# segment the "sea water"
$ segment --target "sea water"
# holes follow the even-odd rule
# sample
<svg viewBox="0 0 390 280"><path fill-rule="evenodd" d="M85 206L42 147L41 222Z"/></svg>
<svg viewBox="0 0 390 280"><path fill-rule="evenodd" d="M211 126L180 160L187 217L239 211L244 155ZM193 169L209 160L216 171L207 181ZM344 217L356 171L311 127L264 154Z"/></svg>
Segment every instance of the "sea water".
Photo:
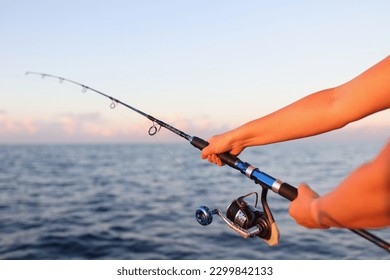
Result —
<svg viewBox="0 0 390 280"><path fill-rule="evenodd" d="M296 224L288 214L289 201L269 191L268 201L280 231L280 245L271 248L259 238L244 239L230 229L216 215L212 224L206 227L199 225L195 219L195 209L201 205L219 208L224 211L234 198L255 191L261 192L260 187L235 170L228 167L218 167L200 159L200 152L187 143L176 144L76 145L0 145L0 259L226 259L390 259L388 253L348 230L335 229L323 230L310 230ZM295 186L305 181L321 194L328 192L358 166L374 157L384 143L315 142L311 143L297 141L247 149L240 156L241 160L247 161L274 177L279 178ZM390 229L371 231L389 242ZM371 205L361 205L367 208Z"/></svg>

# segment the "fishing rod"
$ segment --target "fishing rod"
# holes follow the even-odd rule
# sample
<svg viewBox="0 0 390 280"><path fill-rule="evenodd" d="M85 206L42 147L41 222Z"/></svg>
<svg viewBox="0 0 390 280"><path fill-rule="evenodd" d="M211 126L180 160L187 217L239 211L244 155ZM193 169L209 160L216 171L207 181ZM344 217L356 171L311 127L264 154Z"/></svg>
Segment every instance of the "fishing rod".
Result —
<svg viewBox="0 0 390 280"><path fill-rule="evenodd" d="M206 206L200 206L195 213L195 217L200 224L206 226L212 223L213 215L218 215L229 227L245 238L254 237L259 237L265 241L270 247L279 244L279 233L271 211L268 205L266 197L269 189L270 190L292 202L297 196L297 188L279 179L275 178L246 162L233 155L226 152L218 155L222 162L239 171L254 182L262 187L261 200L263 211L257 209L258 199L258 192L253 192L233 200L226 210L226 215L219 209L210 209ZM26 72L25 74L39 75L43 78L47 77L51 78L58 79L61 83L65 81L80 86L83 92L92 91L111 100L110 108L114 109L119 103L129 109L134 111L152 121L152 126L148 129L148 134L152 136L159 132L162 127L189 141L191 145L200 150L204 149L210 143L198 137L190 135L128 104L123 102L116 98L78 82L58 76L39 72ZM382 239L363 229L348 229L371 242L390 253L390 244ZM245 198L252 195L256 196L256 201L253 206L248 203Z"/></svg>

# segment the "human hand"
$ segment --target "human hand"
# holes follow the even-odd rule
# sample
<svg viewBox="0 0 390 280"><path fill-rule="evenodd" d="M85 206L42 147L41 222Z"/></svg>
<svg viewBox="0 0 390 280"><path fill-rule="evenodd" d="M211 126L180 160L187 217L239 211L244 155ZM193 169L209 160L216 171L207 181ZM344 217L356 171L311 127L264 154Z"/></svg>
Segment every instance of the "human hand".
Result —
<svg viewBox="0 0 390 280"><path fill-rule="evenodd" d="M202 159L208 159L209 162L214 163L220 166L225 165L217 155L227 152L233 155L237 156L243 151L245 147L241 146L235 142L231 132L226 132L226 133L214 136L209 139L208 140L209 145L203 149L201 155Z"/></svg>
<svg viewBox="0 0 390 280"><path fill-rule="evenodd" d="M315 192L306 184L301 184L298 188L298 195L296 199L290 203L289 213L295 220L299 225L309 228L319 228L323 229L330 228L321 223L320 215L318 207L319 195Z"/></svg>

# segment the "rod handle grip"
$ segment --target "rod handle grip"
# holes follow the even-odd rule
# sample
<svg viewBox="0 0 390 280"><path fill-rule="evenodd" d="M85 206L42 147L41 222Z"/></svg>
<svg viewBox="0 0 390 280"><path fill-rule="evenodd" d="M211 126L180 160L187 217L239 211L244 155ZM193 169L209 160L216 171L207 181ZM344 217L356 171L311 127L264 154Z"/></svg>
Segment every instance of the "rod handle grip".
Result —
<svg viewBox="0 0 390 280"><path fill-rule="evenodd" d="M221 153L223 154L218 154L218 156L221 160L224 163L236 169L235 163L239 160L238 157L235 156L228 153ZM200 150L202 150L210 144L206 141L198 137L194 136L191 140L190 142L192 145Z"/></svg>
<svg viewBox="0 0 390 280"><path fill-rule="evenodd" d="M287 183L283 182L280 187L278 191L278 194L291 201L295 200L298 194L297 188L296 188L291 185Z"/></svg>

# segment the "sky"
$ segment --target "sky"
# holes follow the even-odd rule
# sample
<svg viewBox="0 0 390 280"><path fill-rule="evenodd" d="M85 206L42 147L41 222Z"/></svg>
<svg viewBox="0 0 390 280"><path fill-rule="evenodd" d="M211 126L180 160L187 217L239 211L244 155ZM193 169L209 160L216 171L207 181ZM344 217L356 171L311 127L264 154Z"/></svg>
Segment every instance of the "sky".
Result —
<svg viewBox="0 0 390 280"><path fill-rule="evenodd" d="M388 55L390 48L390 1L384 1L202 1L131 1L40 1L0 0L0 143L127 142L151 141L147 132L151 124L141 116L124 108L110 109L108 100L91 92L83 93L77 86L31 75L25 75L26 71L44 72L69 78L111 95L190 134L206 138L272 112L308 94L347 82ZM387 138L390 125L390 109L344 128L343 133L333 134L340 138L372 137ZM162 130L158 137L162 141L172 141L176 136Z"/></svg>

